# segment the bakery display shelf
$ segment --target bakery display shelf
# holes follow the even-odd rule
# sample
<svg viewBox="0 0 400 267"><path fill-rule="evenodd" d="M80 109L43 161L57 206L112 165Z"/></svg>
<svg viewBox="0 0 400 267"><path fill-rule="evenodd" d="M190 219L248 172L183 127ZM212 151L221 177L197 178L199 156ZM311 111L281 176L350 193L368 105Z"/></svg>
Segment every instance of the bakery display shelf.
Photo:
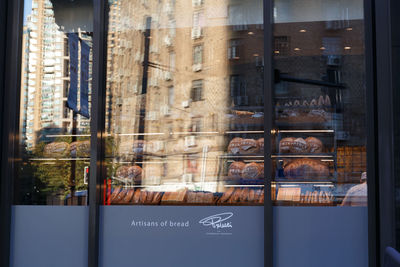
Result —
<svg viewBox="0 0 400 267"><path fill-rule="evenodd" d="M336 157L336 153L303 153L299 154L287 153L275 153L271 155L271 158L275 159L286 158L321 158L332 159Z"/></svg>
<svg viewBox="0 0 400 267"><path fill-rule="evenodd" d="M294 129L298 128L305 129L333 129L334 127L333 121L331 120L323 122L301 122L291 121L281 120L277 119L276 121L275 119L275 125L280 128Z"/></svg>
<svg viewBox="0 0 400 267"><path fill-rule="evenodd" d="M331 176L332 177L320 177L308 178L310 177L302 178L291 178L277 177L273 180L277 183L319 183L323 182L326 183L334 183L336 182L336 178Z"/></svg>
<svg viewBox="0 0 400 267"><path fill-rule="evenodd" d="M53 157L55 158L31 158L28 160L33 161L90 161L90 158L57 158Z"/></svg>
<svg viewBox="0 0 400 267"><path fill-rule="evenodd" d="M312 185L322 185L326 186L333 187L335 183L331 181L288 181L274 180L276 181L271 181L271 184L282 185L291 185L293 186L302 184L301 185L307 184Z"/></svg>
<svg viewBox="0 0 400 267"><path fill-rule="evenodd" d="M273 203L274 206L292 206L311 207L320 207L331 206L335 206L337 205L333 202L325 203L304 203L297 201L292 201L278 200L274 200Z"/></svg>
<svg viewBox="0 0 400 267"><path fill-rule="evenodd" d="M127 178L123 178L112 176L111 178L114 180L127 184L134 184L134 181L131 179Z"/></svg>
<svg viewBox="0 0 400 267"><path fill-rule="evenodd" d="M331 134L335 134L335 130L333 129L321 129L309 128L305 129L301 128L302 129L294 128L287 129L277 128L279 129L275 129L271 130L271 134L276 135L283 133L284 134L313 134L311 135L320 134L324 134L322 135Z"/></svg>
<svg viewBox="0 0 400 267"><path fill-rule="evenodd" d="M264 157L264 154L256 153L258 154L223 154L219 156L220 158L225 159L262 159L263 161Z"/></svg>
<svg viewBox="0 0 400 267"><path fill-rule="evenodd" d="M230 203L224 202L226 203L218 203L215 205L220 206L264 206L264 202L260 203L261 202L236 202Z"/></svg>

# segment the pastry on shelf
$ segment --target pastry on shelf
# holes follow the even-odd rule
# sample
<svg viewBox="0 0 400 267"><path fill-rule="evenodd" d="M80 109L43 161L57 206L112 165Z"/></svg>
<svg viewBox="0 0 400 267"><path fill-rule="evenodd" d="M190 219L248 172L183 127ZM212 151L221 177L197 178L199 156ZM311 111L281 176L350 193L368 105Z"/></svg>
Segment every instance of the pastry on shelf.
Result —
<svg viewBox="0 0 400 267"><path fill-rule="evenodd" d="M242 143L243 138L236 137L231 140L228 146L228 153L235 155L239 154L240 152L240 147Z"/></svg>
<svg viewBox="0 0 400 267"><path fill-rule="evenodd" d="M241 143L239 148L240 154L245 155L251 154L255 154L259 153L260 149L259 145L257 141L253 139L243 139L242 138Z"/></svg>
<svg viewBox="0 0 400 267"><path fill-rule="evenodd" d="M311 153L322 153L324 151L324 147L322 141L317 138L313 137L309 137L305 139L305 140L308 146L310 154Z"/></svg>
<svg viewBox="0 0 400 267"><path fill-rule="evenodd" d="M259 138L257 141L259 148L259 152L263 154L264 152L264 138Z"/></svg>
<svg viewBox="0 0 400 267"><path fill-rule="evenodd" d="M239 179L242 177L242 173L246 165L245 163L240 161L235 161L237 162L233 162L229 167L228 173L228 177L231 179Z"/></svg>
<svg viewBox="0 0 400 267"><path fill-rule="evenodd" d="M263 177L264 170L263 165L255 162L250 163L246 164L242 172L242 177L245 179L259 179Z"/></svg>
<svg viewBox="0 0 400 267"><path fill-rule="evenodd" d="M69 156L70 150L69 151L70 147L69 144L65 142L53 142L46 145L45 146L43 152L44 156L49 157L56 157L56 158Z"/></svg>
<svg viewBox="0 0 400 267"><path fill-rule="evenodd" d="M298 154L304 153L308 153L309 151L309 147L307 142L302 138L297 138L293 140L291 147L290 152Z"/></svg>
<svg viewBox="0 0 400 267"><path fill-rule="evenodd" d="M320 161L312 159L304 158L293 160L284 166L284 176L289 179L323 179L329 177L329 170L328 166Z"/></svg>
<svg viewBox="0 0 400 267"><path fill-rule="evenodd" d="M286 138L284 138L280 141L279 146L279 153L290 153L292 148L293 143L295 139L296 138L290 137Z"/></svg>
<svg viewBox="0 0 400 267"><path fill-rule="evenodd" d="M84 141L77 141L70 144L70 153L71 157L89 157L90 155L90 141L88 140Z"/></svg>
<svg viewBox="0 0 400 267"><path fill-rule="evenodd" d="M122 179L127 179L131 182L140 182L142 177L142 168L136 165L132 165L134 166L120 166L116 171L116 177Z"/></svg>

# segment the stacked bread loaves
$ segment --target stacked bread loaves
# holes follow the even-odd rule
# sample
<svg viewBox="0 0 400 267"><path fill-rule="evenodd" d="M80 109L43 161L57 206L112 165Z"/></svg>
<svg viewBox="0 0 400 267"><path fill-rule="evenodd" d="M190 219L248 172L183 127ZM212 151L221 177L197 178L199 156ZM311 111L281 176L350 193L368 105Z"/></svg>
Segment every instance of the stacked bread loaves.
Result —
<svg viewBox="0 0 400 267"><path fill-rule="evenodd" d="M245 163L240 161L236 161L231 164L228 171L228 177L231 179L240 179L240 178L252 180L255 179L262 179L264 176L264 167L263 163L258 163L254 162L246 164Z"/></svg>
<svg viewBox="0 0 400 267"><path fill-rule="evenodd" d="M43 152L44 156L49 157L64 157L69 155L70 151L70 147L68 143L64 142L53 142L46 145L45 146Z"/></svg>
<svg viewBox="0 0 400 267"><path fill-rule="evenodd" d="M294 123L323 123L331 119L331 114L325 110L331 108L331 101L329 96L327 94L325 97L321 95L318 99L313 99L309 102L306 100L302 101L298 100L291 101L284 103L281 107L280 103L277 103L278 122L279 121Z"/></svg>
<svg viewBox="0 0 400 267"><path fill-rule="evenodd" d="M257 140L253 139L245 139L237 137L233 139L232 139L228 146L228 152L234 155L239 155L237 154L246 155L255 154L259 153L264 150L264 140L265 139L261 138Z"/></svg>
<svg viewBox="0 0 400 267"><path fill-rule="evenodd" d="M77 141L70 144L70 151L71 157L89 157L90 155L90 141L88 140L86 141Z"/></svg>
<svg viewBox="0 0 400 267"><path fill-rule="evenodd" d="M309 137L305 139L301 138L297 138L289 137L288 138L284 138L280 141L279 146L279 153L298 153L296 154L303 153L321 153L324 151L324 147L322 142L317 138L313 137Z"/></svg>
<svg viewBox="0 0 400 267"><path fill-rule="evenodd" d="M136 165L132 165L134 166L120 166L116 171L116 177L120 178L121 179L127 179L132 182L140 182L142 178L142 168Z"/></svg>

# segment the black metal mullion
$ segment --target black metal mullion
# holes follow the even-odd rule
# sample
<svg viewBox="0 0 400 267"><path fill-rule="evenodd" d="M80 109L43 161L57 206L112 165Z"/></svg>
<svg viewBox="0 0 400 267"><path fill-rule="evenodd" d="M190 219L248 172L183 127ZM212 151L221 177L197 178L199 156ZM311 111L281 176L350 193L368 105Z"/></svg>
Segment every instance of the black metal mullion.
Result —
<svg viewBox="0 0 400 267"><path fill-rule="evenodd" d="M366 103L367 113L366 117L367 133L367 162L368 184L368 238L369 242L368 247L369 267L373 267L380 266L380 257L379 212L379 162L380 158L378 154L378 131L377 96L377 58L376 47L375 0L364 0L365 39L365 43L366 91Z"/></svg>
<svg viewBox="0 0 400 267"><path fill-rule="evenodd" d="M274 79L273 56L273 0L264 0L264 70L264 146L264 168L265 172L264 195L264 266L269 267L273 267L273 215L271 193L272 168L271 157L271 153L272 149L271 144L271 136L273 113L273 99L272 101Z"/></svg>
<svg viewBox="0 0 400 267"><path fill-rule="evenodd" d="M106 0L101 0L97 1L93 1L94 11L93 50L93 93L91 111L91 154L90 167L89 190L89 214L88 237L88 267L97 267L99 260L99 234L100 229L99 225L100 215L100 211L99 207L101 199L101 191L104 162L104 152L105 114L106 82L106 56L107 52L106 37L106 27L108 12L108 5Z"/></svg>
<svg viewBox="0 0 400 267"><path fill-rule="evenodd" d="M2 23L6 22L2 27L6 26L5 47L5 59L4 84L1 84L1 95L3 98L2 111L1 157L0 194L0 266L10 266L10 259L11 221L13 197L13 187L16 158L16 153L18 145L18 134L20 87L21 55L23 12L23 0L1 1L8 8L4 10L8 16L2 15Z"/></svg>

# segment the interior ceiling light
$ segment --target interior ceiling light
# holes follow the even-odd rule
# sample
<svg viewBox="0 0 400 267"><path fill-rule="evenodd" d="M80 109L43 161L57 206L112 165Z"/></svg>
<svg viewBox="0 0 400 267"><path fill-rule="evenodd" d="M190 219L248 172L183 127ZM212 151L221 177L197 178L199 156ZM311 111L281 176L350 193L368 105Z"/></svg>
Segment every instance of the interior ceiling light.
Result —
<svg viewBox="0 0 400 267"><path fill-rule="evenodd" d="M305 33L307 31L304 29L302 29L298 32Z"/></svg>

